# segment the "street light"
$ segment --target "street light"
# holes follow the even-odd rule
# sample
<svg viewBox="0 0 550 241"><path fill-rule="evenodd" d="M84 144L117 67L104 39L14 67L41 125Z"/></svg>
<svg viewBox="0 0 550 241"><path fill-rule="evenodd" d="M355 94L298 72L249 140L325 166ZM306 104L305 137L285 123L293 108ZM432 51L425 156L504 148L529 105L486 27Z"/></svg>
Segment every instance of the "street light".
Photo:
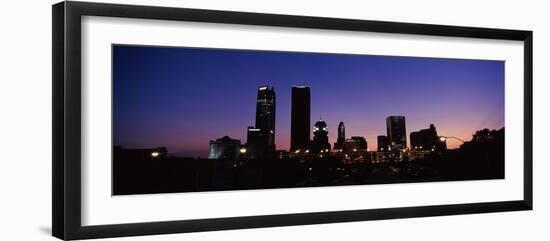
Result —
<svg viewBox="0 0 550 241"><path fill-rule="evenodd" d="M439 138L441 142L445 142L448 139L455 139L463 143L467 142L459 138L451 136L440 136Z"/></svg>

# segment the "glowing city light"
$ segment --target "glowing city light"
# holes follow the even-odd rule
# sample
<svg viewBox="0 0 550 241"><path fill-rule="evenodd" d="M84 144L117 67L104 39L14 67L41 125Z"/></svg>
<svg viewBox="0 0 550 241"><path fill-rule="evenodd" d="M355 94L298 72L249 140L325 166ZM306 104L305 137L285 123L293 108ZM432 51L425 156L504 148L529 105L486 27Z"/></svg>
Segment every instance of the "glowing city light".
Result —
<svg viewBox="0 0 550 241"><path fill-rule="evenodd" d="M240 151L241 154L245 154L247 151L247 149L245 148L241 148Z"/></svg>
<svg viewBox="0 0 550 241"><path fill-rule="evenodd" d="M151 155L153 157L157 157L161 154L158 152L152 152Z"/></svg>

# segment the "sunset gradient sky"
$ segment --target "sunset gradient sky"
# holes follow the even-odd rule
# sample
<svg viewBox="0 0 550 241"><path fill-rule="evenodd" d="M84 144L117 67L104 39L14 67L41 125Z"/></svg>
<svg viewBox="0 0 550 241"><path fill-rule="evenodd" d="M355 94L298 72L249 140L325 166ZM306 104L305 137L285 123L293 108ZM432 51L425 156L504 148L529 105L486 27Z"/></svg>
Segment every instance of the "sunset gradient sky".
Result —
<svg viewBox="0 0 550 241"><path fill-rule="evenodd" d="M346 137L365 136L372 151L376 148L376 136L386 134L385 118L391 115L402 115L406 117L407 142L410 132L426 128L432 123L436 126L439 135L452 136L468 140L475 131L484 128L496 129L504 127L504 61L378 56L333 54L188 48L132 46L114 45L113 50L113 143L126 148L145 148L163 146L168 148L169 153L182 156L208 157L208 141L226 136L246 142L246 127L254 125L257 88L262 85L274 86L276 93L276 148L288 150L290 141L290 93L292 84L308 84L311 89L311 127L321 117L328 123L330 144L336 142L338 122L344 121L346 128ZM448 144L449 148L456 148L460 144L449 139Z"/></svg>

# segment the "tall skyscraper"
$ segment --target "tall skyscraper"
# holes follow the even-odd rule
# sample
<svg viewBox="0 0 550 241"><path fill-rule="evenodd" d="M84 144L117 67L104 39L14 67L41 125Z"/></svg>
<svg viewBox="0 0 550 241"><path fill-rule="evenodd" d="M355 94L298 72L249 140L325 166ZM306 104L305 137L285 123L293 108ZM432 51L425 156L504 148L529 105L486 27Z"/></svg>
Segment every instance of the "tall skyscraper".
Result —
<svg viewBox="0 0 550 241"><path fill-rule="evenodd" d="M340 122L338 126L338 135L337 142L334 144L334 148L337 149L341 150L344 148L345 138L345 129L344 122Z"/></svg>
<svg viewBox="0 0 550 241"><path fill-rule="evenodd" d="M313 132L314 137L313 138L312 144L312 148L311 148L314 153L329 151L331 147L328 141L328 131L327 124L322 120L318 120L315 124Z"/></svg>
<svg viewBox="0 0 550 241"><path fill-rule="evenodd" d="M405 116L390 116L386 118L387 130L387 135L389 143L391 148L395 150L401 150L407 148L406 139L406 133Z"/></svg>
<svg viewBox="0 0 550 241"><path fill-rule="evenodd" d="M275 153L275 120L276 100L274 88L270 88L267 86L262 86L258 88L255 127L260 130L260 139L258 145L258 150L264 150L258 156L262 158L273 158Z"/></svg>
<svg viewBox="0 0 550 241"><path fill-rule="evenodd" d="M303 150L309 148L310 140L310 88L307 86L292 86L291 95L291 141L290 139L291 151L293 152L297 150Z"/></svg>

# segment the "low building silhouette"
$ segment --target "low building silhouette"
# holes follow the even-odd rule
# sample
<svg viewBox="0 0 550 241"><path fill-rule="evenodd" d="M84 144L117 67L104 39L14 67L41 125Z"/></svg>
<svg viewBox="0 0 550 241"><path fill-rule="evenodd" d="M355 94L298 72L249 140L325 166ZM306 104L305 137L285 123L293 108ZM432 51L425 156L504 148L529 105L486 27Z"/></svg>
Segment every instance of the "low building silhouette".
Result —
<svg viewBox="0 0 550 241"><path fill-rule="evenodd" d="M135 160L152 160L159 159L163 158L167 156L168 151L166 147L147 148L135 149L123 149L122 147L118 146L114 146L113 149L113 154L120 155L121 155L127 158Z"/></svg>
<svg viewBox="0 0 550 241"><path fill-rule="evenodd" d="M208 159L232 160L239 160L241 144L240 140L232 139L227 136L222 137L216 140L210 140Z"/></svg>
<svg viewBox="0 0 550 241"><path fill-rule="evenodd" d="M368 144L366 139L364 137L358 136L352 136L352 137L346 140L344 146L345 152L349 154L353 153L354 152L366 152L368 148Z"/></svg>
<svg viewBox="0 0 550 241"><path fill-rule="evenodd" d="M471 142L491 142L495 140L495 139L502 138L504 135L504 128L502 128L498 130L490 130L486 128L475 132L476 133L472 135L472 139Z"/></svg>
<svg viewBox="0 0 550 241"><path fill-rule="evenodd" d="M389 142L387 136L381 135L379 136L377 136L377 151L389 151Z"/></svg>
<svg viewBox="0 0 550 241"><path fill-rule="evenodd" d="M288 151L282 150L277 150L276 153L276 159L282 160L284 159L288 159L289 157L290 156Z"/></svg>
<svg viewBox="0 0 550 241"><path fill-rule="evenodd" d="M411 132L410 136L411 150L424 150L441 151L446 150L446 142L441 140L437 133L437 131L434 125L435 124L431 124L429 128L420 130L416 132Z"/></svg>

